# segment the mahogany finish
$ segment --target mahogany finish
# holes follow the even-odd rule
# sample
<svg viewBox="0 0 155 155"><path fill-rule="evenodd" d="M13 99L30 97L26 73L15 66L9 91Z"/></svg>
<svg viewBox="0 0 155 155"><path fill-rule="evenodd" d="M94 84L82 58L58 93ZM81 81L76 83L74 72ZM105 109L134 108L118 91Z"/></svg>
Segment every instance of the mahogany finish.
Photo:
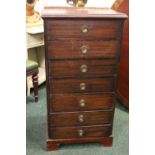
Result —
<svg viewBox="0 0 155 155"><path fill-rule="evenodd" d="M123 26L123 23L127 16L124 14L109 9L99 8L83 8L79 9L75 8L69 8L61 7L63 8L46 7L43 14L45 32L46 66L47 88L48 136L47 147L49 151L57 150L61 144L89 142L99 142L105 146L112 146L112 131L115 103L115 97L117 78L119 59Z"/></svg>
<svg viewBox="0 0 155 155"><path fill-rule="evenodd" d="M129 108L129 19L127 19L124 24L124 28L123 35L122 45L120 61L119 72L118 81L117 92L117 96L118 98L125 107ZM129 14L129 0L118 0L113 4L112 8L118 11L120 11L126 13L128 16Z"/></svg>
<svg viewBox="0 0 155 155"><path fill-rule="evenodd" d="M88 79L81 78L83 79L57 79L49 80L49 88L51 93L57 93L55 94L61 93L59 94L66 93L88 93L107 92L111 92L115 91L115 86L116 78L114 77L106 77L102 78ZM82 85L83 83L84 85L84 86ZM83 89L83 90L81 89L82 87Z"/></svg>
<svg viewBox="0 0 155 155"><path fill-rule="evenodd" d="M87 19L83 20L79 19L71 19L73 20L67 19L62 19L61 22L58 18L56 21L56 19L54 20L49 20L47 25L46 28L48 32L47 36L47 40L80 40L84 39L89 40L93 40L112 39L118 39L122 36L120 36L121 31L120 26L122 26L122 23L118 21L111 20L107 20L105 21L101 19L91 20L89 19L88 21ZM83 27L85 27L85 25L88 30L88 32L87 33L83 33L81 32ZM62 27L63 25L63 29Z"/></svg>
<svg viewBox="0 0 155 155"><path fill-rule="evenodd" d="M76 112L54 113L50 114L49 119L49 124L50 122L51 126L55 126L59 127L64 126L75 126L92 125L109 124L113 123L112 122L112 116L113 111L82 111L78 112L80 111Z"/></svg>
<svg viewBox="0 0 155 155"><path fill-rule="evenodd" d="M49 111L52 112L67 112L74 111L91 110L97 110L110 109L114 107L115 102L115 98L114 94L110 93L110 94L97 93L93 94L82 94L78 93L80 94L54 94L50 95L49 104ZM84 101L84 105L83 103L81 107L80 100Z"/></svg>
<svg viewBox="0 0 155 155"><path fill-rule="evenodd" d="M62 128L56 127L52 127L51 130L50 134L51 132L50 138L57 139L66 139L71 138L69 139L76 138L81 138L96 137L100 137L109 136L111 135L111 131L112 129L111 125L106 125L104 126L89 126L73 127L60 127ZM83 131L83 135L79 136L79 131L83 130L81 131Z"/></svg>
<svg viewBox="0 0 155 155"><path fill-rule="evenodd" d="M107 40L109 41L103 40L95 40L91 41L83 40L77 41L70 40L66 41L51 41L47 42L48 56L48 58L53 59L67 59L78 58L76 59L85 58L116 58L117 54L118 56L119 48L119 40ZM88 48L86 53L82 53L81 49L84 47ZM61 43L61 47L60 45Z"/></svg>
<svg viewBox="0 0 155 155"><path fill-rule="evenodd" d="M76 77L74 78L81 77L98 77L110 75L113 75L117 73L117 66L116 59L109 60L107 59L103 60L104 59L100 60L84 60L78 61L74 60L62 61L51 61L49 64L49 76L54 78L61 77Z"/></svg>
<svg viewBox="0 0 155 155"><path fill-rule="evenodd" d="M101 144L102 145L107 147L111 147L113 142L113 137L109 136L110 137L98 137L82 138L74 138L66 139L68 138L64 139L47 139L47 147L48 151L55 151L59 149L61 143L62 144L72 144L70 143L74 144L79 143L90 142L88 143L95 142L100 142Z"/></svg>

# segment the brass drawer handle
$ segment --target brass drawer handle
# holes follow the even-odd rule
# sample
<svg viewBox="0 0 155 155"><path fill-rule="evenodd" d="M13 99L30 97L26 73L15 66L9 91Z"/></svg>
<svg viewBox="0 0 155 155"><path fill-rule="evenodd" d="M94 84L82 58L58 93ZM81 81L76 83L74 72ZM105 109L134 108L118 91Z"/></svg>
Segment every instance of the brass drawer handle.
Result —
<svg viewBox="0 0 155 155"><path fill-rule="evenodd" d="M81 90L85 90L86 88L86 84L85 83L81 83L80 86L80 87Z"/></svg>
<svg viewBox="0 0 155 155"><path fill-rule="evenodd" d="M85 103L86 104L84 99L81 99L79 102L80 107L85 107Z"/></svg>
<svg viewBox="0 0 155 155"><path fill-rule="evenodd" d="M81 65L80 69L82 73L86 73L88 69L87 65L83 64L84 65Z"/></svg>
<svg viewBox="0 0 155 155"><path fill-rule="evenodd" d="M86 54L88 51L88 46L84 45L80 48L80 50L82 54Z"/></svg>
<svg viewBox="0 0 155 155"><path fill-rule="evenodd" d="M87 33L88 31L88 27L85 25L81 27L82 34L83 33Z"/></svg>
<svg viewBox="0 0 155 155"><path fill-rule="evenodd" d="M84 114L83 116L82 114L78 116L78 119L80 123L84 122Z"/></svg>
<svg viewBox="0 0 155 155"><path fill-rule="evenodd" d="M79 137L83 137L84 135L84 130L80 129L79 131L78 129L78 135Z"/></svg>

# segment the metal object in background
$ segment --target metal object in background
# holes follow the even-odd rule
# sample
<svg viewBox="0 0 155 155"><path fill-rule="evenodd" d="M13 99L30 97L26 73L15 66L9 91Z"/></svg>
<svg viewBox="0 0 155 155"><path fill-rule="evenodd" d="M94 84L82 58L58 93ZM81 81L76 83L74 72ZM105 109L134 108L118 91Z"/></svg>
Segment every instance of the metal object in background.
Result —
<svg viewBox="0 0 155 155"><path fill-rule="evenodd" d="M78 7L84 7L87 2L87 0L67 0L67 3L70 5Z"/></svg>

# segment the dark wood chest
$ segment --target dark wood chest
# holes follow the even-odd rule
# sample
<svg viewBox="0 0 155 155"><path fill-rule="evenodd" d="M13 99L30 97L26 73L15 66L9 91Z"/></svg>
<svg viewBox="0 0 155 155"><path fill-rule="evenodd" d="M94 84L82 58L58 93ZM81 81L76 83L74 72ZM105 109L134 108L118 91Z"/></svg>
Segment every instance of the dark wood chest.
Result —
<svg viewBox="0 0 155 155"><path fill-rule="evenodd" d="M88 142L99 142L106 146L112 146L112 130L115 105L115 96L119 61L122 35L123 23L126 15L109 9L99 8L55 8L47 7L43 12L44 25L45 33L46 65L47 91L47 108L48 134L47 144L48 150L57 150L60 144Z"/></svg>

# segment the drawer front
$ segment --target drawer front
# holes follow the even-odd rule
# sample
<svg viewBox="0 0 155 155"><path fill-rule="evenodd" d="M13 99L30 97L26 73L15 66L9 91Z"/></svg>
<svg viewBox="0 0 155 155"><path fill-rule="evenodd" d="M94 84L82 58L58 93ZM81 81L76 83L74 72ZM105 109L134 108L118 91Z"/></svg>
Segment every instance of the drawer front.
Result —
<svg viewBox="0 0 155 155"><path fill-rule="evenodd" d="M33 34L28 34L27 32L27 42L28 40L27 44L28 48L36 47L42 45L44 45L44 34L43 33Z"/></svg>
<svg viewBox="0 0 155 155"><path fill-rule="evenodd" d="M67 112L61 113L51 113L49 117L49 120L50 126L55 126L59 127L64 126L71 126L88 125L97 125L108 124L112 123L113 115L113 111L89 111L87 112L71 112L65 113Z"/></svg>
<svg viewBox="0 0 155 155"><path fill-rule="evenodd" d="M48 56L49 59L57 59L76 58L102 58L100 57L107 58L115 58L117 55L119 46L119 42L118 40L100 41L95 41L97 40L91 41L76 41L71 40L67 41L51 41L47 42Z"/></svg>
<svg viewBox="0 0 155 155"><path fill-rule="evenodd" d="M108 126L100 126L86 127L80 126L82 127L52 127L50 130L49 137L52 139L64 139L79 138L96 137L101 137L110 136L112 133L112 126L110 125L106 125Z"/></svg>
<svg viewBox="0 0 155 155"><path fill-rule="evenodd" d="M55 112L72 111L91 110L98 110L114 108L115 100L115 96L111 94L90 94L86 95L76 94L52 94L50 97L49 104L50 104L49 108L50 107L49 111L51 112Z"/></svg>
<svg viewBox="0 0 155 155"><path fill-rule="evenodd" d="M64 80L59 79L51 80L49 81L50 85L50 93L54 93L58 94L65 93L81 93L98 92L113 92L115 89L115 77L107 77L109 78L105 78L99 79L101 78L91 79L62 79Z"/></svg>
<svg viewBox="0 0 155 155"><path fill-rule="evenodd" d="M81 61L76 60L60 61L50 61L49 64L49 76L54 77L52 78L63 77L101 77L107 75L111 75L116 74L117 69L116 60L117 59L110 59L112 60L106 59L102 60L79 60Z"/></svg>
<svg viewBox="0 0 155 155"><path fill-rule="evenodd" d="M75 19L77 20L64 19L58 20L60 19L51 19L53 20L48 20L46 24L47 34L46 33L47 39L48 40L79 40L83 39L87 40L106 39L120 39L121 33L121 28L122 23L118 20L95 20L81 20Z"/></svg>

